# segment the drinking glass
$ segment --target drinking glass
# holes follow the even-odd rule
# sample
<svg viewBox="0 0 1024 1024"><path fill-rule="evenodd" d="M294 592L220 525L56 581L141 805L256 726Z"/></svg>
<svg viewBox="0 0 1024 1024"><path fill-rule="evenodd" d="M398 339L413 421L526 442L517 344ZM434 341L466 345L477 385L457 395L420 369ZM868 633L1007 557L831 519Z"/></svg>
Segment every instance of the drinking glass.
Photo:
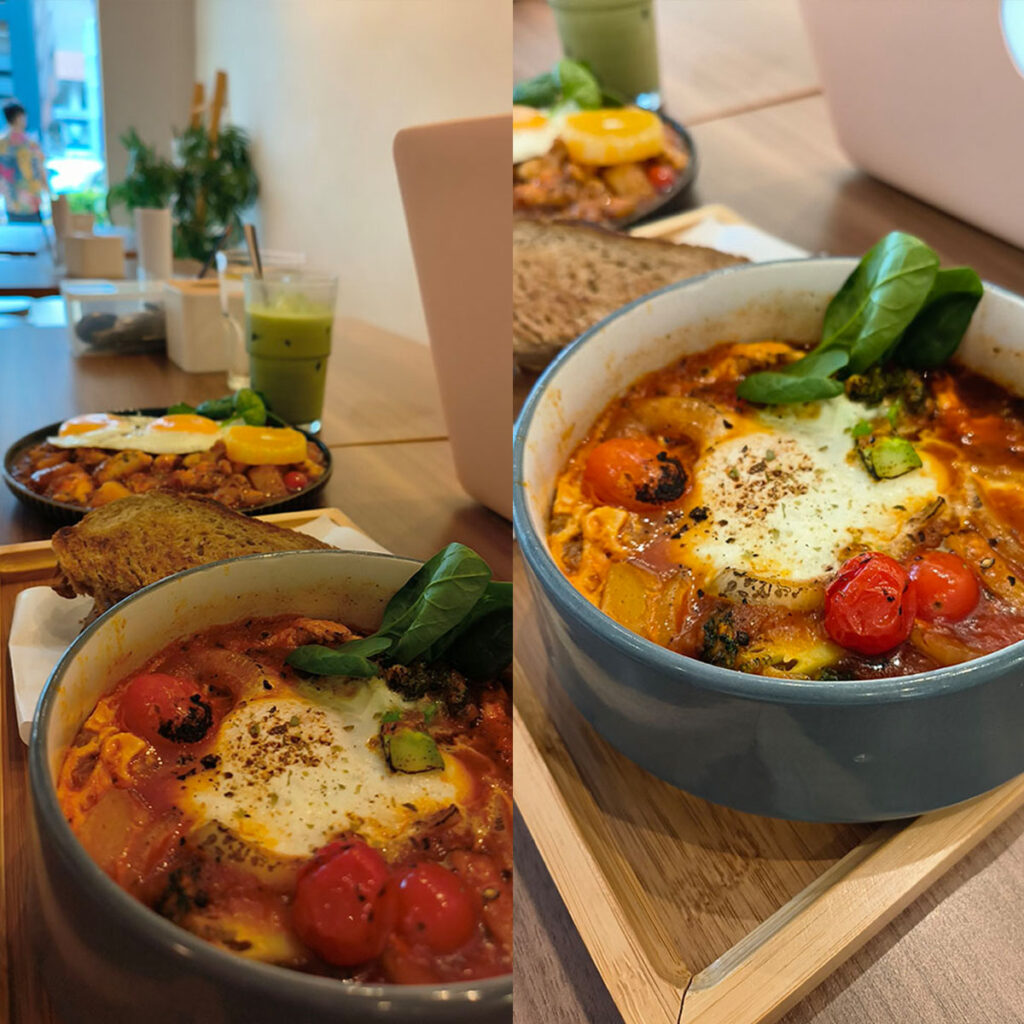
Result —
<svg viewBox="0 0 1024 1024"><path fill-rule="evenodd" d="M550 0L565 56L588 65L604 89L642 107L656 111L661 106L657 44L652 0Z"/></svg>
<svg viewBox="0 0 1024 1024"><path fill-rule="evenodd" d="M216 260L225 342L227 353L227 383L231 391L250 386L249 357L246 348L243 284L243 280L253 272L247 248L221 250L216 253ZM267 250L260 253L262 266L266 269L281 270L299 270L305 265L306 255L276 250Z"/></svg>
<svg viewBox="0 0 1024 1024"><path fill-rule="evenodd" d="M312 433L319 432L323 406L328 358L330 354L338 278L328 274L300 271L283 271L264 267L264 278L248 276L243 279L246 347L248 351L251 386L264 395L272 411L286 421Z"/></svg>

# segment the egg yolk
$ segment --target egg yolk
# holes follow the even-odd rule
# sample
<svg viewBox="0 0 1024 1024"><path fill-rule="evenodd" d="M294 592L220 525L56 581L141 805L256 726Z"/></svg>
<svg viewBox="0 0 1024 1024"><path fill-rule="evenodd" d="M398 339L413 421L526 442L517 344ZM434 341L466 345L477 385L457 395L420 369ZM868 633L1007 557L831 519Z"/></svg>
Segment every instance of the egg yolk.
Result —
<svg viewBox="0 0 1024 1024"><path fill-rule="evenodd" d="M121 428L121 421L116 417L103 413L77 415L62 423L58 431L58 436L63 437L75 436L94 432L100 430Z"/></svg>
<svg viewBox="0 0 1024 1024"><path fill-rule="evenodd" d="M530 130L544 127L548 122L548 118L534 108L515 104L513 108L513 131Z"/></svg>
<svg viewBox="0 0 1024 1024"><path fill-rule="evenodd" d="M195 414L169 414L155 420L146 427L147 432L166 433L186 433L215 435L219 432L220 428L216 422L206 417Z"/></svg>
<svg viewBox="0 0 1024 1024"><path fill-rule="evenodd" d="M228 458L236 462L253 465L280 465L301 462L306 459L306 438L298 431L291 428L278 428L261 426L235 425L226 430L224 439Z"/></svg>
<svg viewBox="0 0 1024 1024"><path fill-rule="evenodd" d="M571 157L579 163L594 165L608 165L645 160L664 151L664 131L658 116L652 112L636 108L585 110L571 114L566 119L562 129L562 139Z"/></svg>

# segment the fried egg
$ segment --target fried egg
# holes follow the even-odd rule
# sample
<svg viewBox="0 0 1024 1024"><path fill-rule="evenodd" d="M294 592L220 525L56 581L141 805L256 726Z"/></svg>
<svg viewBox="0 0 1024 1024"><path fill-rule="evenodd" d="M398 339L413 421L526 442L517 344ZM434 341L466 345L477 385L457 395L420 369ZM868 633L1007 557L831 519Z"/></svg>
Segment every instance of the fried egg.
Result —
<svg viewBox="0 0 1024 1024"><path fill-rule="evenodd" d="M850 554L863 549L890 551L932 510L948 484L948 472L940 460L921 450L922 466L896 478L877 480L869 476L855 450L850 430L864 416L864 407L842 396L803 407L775 407L736 420L734 428L706 448L694 467L691 509L704 509L676 540L675 559L691 568L708 591L737 599L771 601L798 607L819 602L823 588Z"/></svg>
<svg viewBox="0 0 1024 1024"><path fill-rule="evenodd" d="M136 415L119 416L102 413L77 416L62 423L57 435L46 438L49 443L60 448L98 448L114 450L132 450L155 454L187 454L208 451L223 435L222 427L216 421L196 414L170 414L158 418Z"/></svg>
<svg viewBox="0 0 1024 1024"><path fill-rule="evenodd" d="M549 152L559 134L559 119L551 117L537 109L516 104L513 108L513 138L512 142L513 164L542 156Z"/></svg>
<svg viewBox="0 0 1024 1024"><path fill-rule="evenodd" d="M410 774L391 771L378 743L381 714L414 706L398 698L381 679L347 681L331 680L305 682L238 703L221 723L212 750L219 759L216 770L197 773L186 781L182 804L198 823L221 821L245 841L283 856L306 857L341 832L354 831L378 848L401 834L411 824L469 799L473 778L455 755L443 749L444 769Z"/></svg>

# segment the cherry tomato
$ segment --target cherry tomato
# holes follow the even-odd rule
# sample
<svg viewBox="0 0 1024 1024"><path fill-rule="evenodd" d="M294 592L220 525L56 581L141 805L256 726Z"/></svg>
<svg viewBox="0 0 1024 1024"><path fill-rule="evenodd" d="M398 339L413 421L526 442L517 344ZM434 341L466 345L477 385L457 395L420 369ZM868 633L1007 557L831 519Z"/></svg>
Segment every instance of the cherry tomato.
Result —
<svg viewBox="0 0 1024 1024"><path fill-rule="evenodd" d="M918 608L917 616L926 621L932 621L937 618L953 621L962 620L974 610L980 597L980 587L974 574L965 562L953 553L941 551L931 551L926 554L916 557L910 565L909 574L916 596Z"/></svg>
<svg viewBox="0 0 1024 1024"><path fill-rule="evenodd" d="M653 187L659 191L667 191L673 186L676 180L676 175L674 170L670 166L663 164L653 164L647 170L647 176L650 183Z"/></svg>
<svg viewBox="0 0 1024 1024"><path fill-rule="evenodd" d="M840 645L858 653L871 656L881 654L896 647L907 639L911 631L916 613L916 594L905 569L891 557L877 552L868 552L853 557L844 564L826 592L824 625L831 638Z"/></svg>
<svg viewBox="0 0 1024 1024"><path fill-rule="evenodd" d="M688 478L680 461L649 437L615 438L599 443L590 453L583 474L584 491L602 504L616 505L635 512L648 512L674 504L684 495Z"/></svg>
<svg viewBox="0 0 1024 1024"><path fill-rule="evenodd" d="M303 490L308 485L309 481L305 473L297 470L293 470L284 474L283 481L286 487L290 491L295 492Z"/></svg>
<svg viewBox="0 0 1024 1024"><path fill-rule="evenodd" d="M402 879L400 885L400 926L405 935L414 942L424 944L437 953L452 953L467 942L474 932L477 923L472 897L457 875L437 863L425 862L413 867Z"/></svg>
<svg viewBox="0 0 1024 1024"><path fill-rule="evenodd" d="M372 960L382 953L398 916L398 892L387 864L378 852L359 839L333 842L321 849L299 874L293 905L293 924L299 938L325 960L339 966L350 967Z"/></svg>
<svg viewBox="0 0 1024 1024"><path fill-rule="evenodd" d="M164 743L195 743L205 738L214 722L213 708L207 696L196 683L163 673L140 674L128 685L121 703L121 713L124 723L129 730L157 745Z"/></svg>

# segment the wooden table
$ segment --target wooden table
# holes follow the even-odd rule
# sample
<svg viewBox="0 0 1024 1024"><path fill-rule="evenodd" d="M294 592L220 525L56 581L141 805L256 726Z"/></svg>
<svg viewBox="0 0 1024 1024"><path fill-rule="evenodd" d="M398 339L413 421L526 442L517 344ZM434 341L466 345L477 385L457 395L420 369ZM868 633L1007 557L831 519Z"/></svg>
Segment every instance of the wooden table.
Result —
<svg viewBox="0 0 1024 1024"><path fill-rule="evenodd" d="M859 255L889 229L902 228L924 237L946 261L973 265L984 278L1024 293L1024 259L1020 250L860 173L837 147L793 0L662 0L657 8L665 109L692 127L701 162L700 177L690 198L692 205L721 201L766 229L812 251ZM1024 871L1024 814L1016 814L783 1018L783 1024L998 1024L1024 1021L1024 972L1020 970L1024 930L1024 903L1018 898ZM516 1021L522 1024L615 1024L621 1020L522 822L516 831ZM521 0L514 7L516 78L549 68L560 52L547 4Z"/></svg>
<svg viewBox="0 0 1024 1024"><path fill-rule="evenodd" d="M458 540L478 550L501 580L512 578L511 524L468 498L457 483L428 348L358 321L343 321L330 367L323 438L333 452L334 472L320 499L323 505L339 507L384 546L397 553L425 559L449 541ZM224 374L187 375L160 356L91 357L75 360L69 354L65 329L21 327L0 332L0 451L30 430L74 413L215 397L226 391ZM47 1006L37 979L7 975L8 965L24 964L23 936L10 934L0 938L0 1021L12 1024L59 1024ZM10 863L19 856L25 829L17 811L24 808L27 790L26 749L10 728L0 739L0 801L5 817L0 853ZM0 494L0 544L50 538L56 526L23 507L3 488ZM24 895L12 890L0 895L0 905L21 906ZM0 695L8 704L10 721L15 721L12 694Z"/></svg>

